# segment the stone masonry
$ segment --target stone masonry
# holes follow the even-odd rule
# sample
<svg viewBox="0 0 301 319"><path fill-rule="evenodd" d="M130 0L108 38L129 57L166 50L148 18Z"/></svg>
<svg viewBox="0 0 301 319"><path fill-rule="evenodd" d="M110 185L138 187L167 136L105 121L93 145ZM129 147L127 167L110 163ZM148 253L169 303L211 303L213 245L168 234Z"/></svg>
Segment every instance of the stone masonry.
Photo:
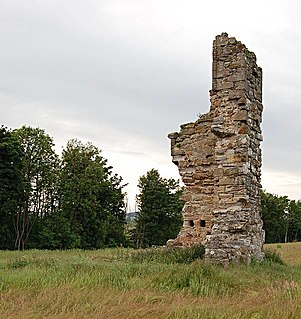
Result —
<svg viewBox="0 0 301 319"><path fill-rule="evenodd" d="M180 132L170 133L172 161L177 165L182 179L186 187L183 197L185 204L182 212L183 216L183 225L176 239L168 241L169 245L187 246L201 243L205 245L205 260L226 264L232 261L250 263L252 259L262 260L264 256L262 248L264 240L264 232L262 228L260 201L261 156L260 143L262 139L260 124L262 120L262 69L256 65L256 55L234 38L223 33L214 39L213 46L212 89L210 93L211 106L209 112L200 116L196 122L182 125Z"/></svg>

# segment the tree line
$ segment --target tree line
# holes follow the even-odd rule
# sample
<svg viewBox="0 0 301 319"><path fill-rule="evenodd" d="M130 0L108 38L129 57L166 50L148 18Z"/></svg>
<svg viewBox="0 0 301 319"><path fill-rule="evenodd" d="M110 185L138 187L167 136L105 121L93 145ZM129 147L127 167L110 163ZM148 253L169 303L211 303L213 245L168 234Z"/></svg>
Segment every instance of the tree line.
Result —
<svg viewBox="0 0 301 319"><path fill-rule="evenodd" d="M263 222L263 227L265 231L265 243L281 243L296 241L301 241L301 201L291 200L286 196L280 196L263 191L261 197L262 216Z"/></svg>
<svg viewBox="0 0 301 319"><path fill-rule="evenodd" d="M84 144L76 139L69 140L60 157L55 153L53 139L40 128L23 127L13 130L1 126L0 131L0 249L68 249L72 248L89 249L96 249L104 247L125 246L146 247L155 244L164 244L168 239L176 236L181 224L181 189L178 181L162 178L156 170L152 170L145 175L140 177L139 184L140 193L137 197L139 212L137 220L133 231L127 232L126 223L126 195L124 191L124 184L121 177L113 173L113 169L101 155L101 150L90 143Z"/></svg>
<svg viewBox="0 0 301 319"><path fill-rule="evenodd" d="M101 150L90 143L84 144L76 139L69 140L60 157L55 153L53 139L40 128L23 127L13 130L1 126L0 131L0 249L69 249L73 248L90 249L119 246L148 247L155 245L164 245L168 239L176 237L182 224L181 211L184 203L181 199L183 189L176 180L161 177L158 171L153 169L140 177L138 183L139 193L137 197L138 211L135 221L129 224L126 221L126 195L124 191L125 185L121 177L113 173L113 169L101 155ZM295 241L301 241L301 201L290 200L285 196L278 196L262 191L262 217L267 243Z"/></svg>
<svg viewBox="0 0 301 319"><path fill-rule="evenodd" d="M26 248L49 249L62 249L75 248L90 249L123 244L124 240L125 208L122 178L112 173L112 169L101 155L101 151L90 143L84 144L75 139L69 141L63 150L61 158L55 153L53 139L41 129L24 126L14 131L1 126L0 133L0 249L22 249Z"/></svg>

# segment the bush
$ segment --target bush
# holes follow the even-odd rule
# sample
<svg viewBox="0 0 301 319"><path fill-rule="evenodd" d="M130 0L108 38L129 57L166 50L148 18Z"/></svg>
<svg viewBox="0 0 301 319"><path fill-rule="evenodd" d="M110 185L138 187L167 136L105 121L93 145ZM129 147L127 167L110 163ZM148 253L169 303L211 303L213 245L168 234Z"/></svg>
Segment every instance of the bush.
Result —
<svg viewBox="0 0 301 319"><path fill-rule="evenodd" d="M32 232L28 242L28 249L40 249L57 250L70 249L75 248L79 246L80 240L79 235L74 232L71 228L70 223L68 219L59 214L52 214L47 216L42 220L38 219L34 220L35 227Z"/></svg>

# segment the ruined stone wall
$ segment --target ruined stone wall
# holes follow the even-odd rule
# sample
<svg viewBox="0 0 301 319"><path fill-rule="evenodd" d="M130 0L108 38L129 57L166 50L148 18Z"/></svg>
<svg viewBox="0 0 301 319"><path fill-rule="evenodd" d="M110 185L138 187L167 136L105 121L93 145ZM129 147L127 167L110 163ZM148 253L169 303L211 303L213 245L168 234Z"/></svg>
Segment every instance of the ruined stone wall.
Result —
<svg viewBox="0 0 301 319"><path fill-rule="evenodd" d="M256 55L234 38L230 38L224 33L216 37L213 46L212 89L210 93L211 106L210 112L203 115L195 122L182 125L180 132L170 133L172 161L178 166L181 177L186 187L183 197L185 204L183 210L183 226L177 238L169 243L175 245L191 245L201 243L205 244L205 258L214 261L225 263L232 261L241 261L249 263L253 257L259 260L263 258L262 248L264 240L264 234L262 227L260 200L261 155L260 144L262 138L260 125L262 117L262 69L256 65Z"/></svg>

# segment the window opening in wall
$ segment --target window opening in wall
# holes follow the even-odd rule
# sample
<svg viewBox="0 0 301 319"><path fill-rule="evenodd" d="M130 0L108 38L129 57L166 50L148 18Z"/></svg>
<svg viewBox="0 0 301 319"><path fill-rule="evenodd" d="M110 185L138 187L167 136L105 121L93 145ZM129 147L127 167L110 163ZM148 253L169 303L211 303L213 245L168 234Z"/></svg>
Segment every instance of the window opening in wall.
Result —
<svg viewBox="0 0 301 319"><path fill-rule="evenodd" d="M206 227L206 221L204 220L200 220L200 226L202 227Z"/></svg>
<svg viewBox="0 0 301 319"><path fill-rule="evenodd" d="M189 226L193 227L194 225L194 221L193 220L189 220Z"/></svg>

